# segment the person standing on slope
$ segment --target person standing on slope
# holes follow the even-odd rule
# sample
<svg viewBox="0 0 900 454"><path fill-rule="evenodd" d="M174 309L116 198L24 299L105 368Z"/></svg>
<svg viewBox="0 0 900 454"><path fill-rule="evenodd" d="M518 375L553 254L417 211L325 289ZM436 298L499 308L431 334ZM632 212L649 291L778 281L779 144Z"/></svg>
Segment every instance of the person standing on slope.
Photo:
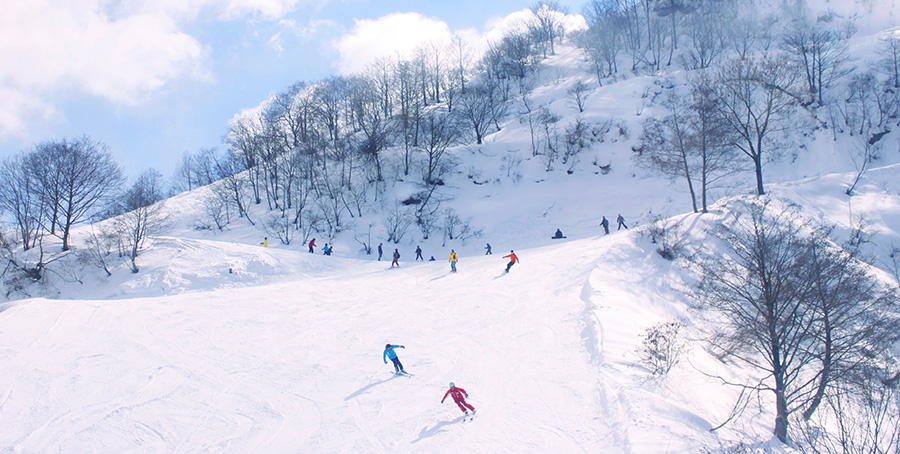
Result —
<svg viewBox="0 0 900 454"><path fill-rule="evenodd" d="M458 256L456 252L455 254L455 250L451 250L450 257L449 255L449 259L451 266L451 272L455 273L457 272L456 265L456 264L458 260Z"/></svg>
<svg viewBox="0 0 900 454"><path fill-rule="evenodd" d="M511 259L507 266L505 272L507 272L508 273L510 269L514 264L519 262L519 260L517 256L512 249L510 254L503 257L503 258L507 258Z"/></svg>
<svg viewBox="0 0 900 454"><path fill-rule="evenodd" d="M378 261L380 261L382 257L383 253L383 246L382 248L383 243L379 243L378 248Z"/></svg>
<svg viewBox="0 0 900 454"><path fill-rule="evenodd" d="M485 246L486 251L485 255L492 255L491 246L489 243L486 243L486 248Z"/></svg>
<svg viewBox="0 0 900 454"><path fill-rule="evenodd" d="M618 214L617 221L618 225L617 230L621 230L621 228L629 229L628 228L626 224L625 226L625 221L624 217L620 214Z"/></svg>
<svg viewBox="0 0 900 454"><path fill-rule="evenodd" d="M315 242L315 238L312 238L310 242L308 244L308 252L312 254L313 252L314 254Z"/></svg>
<svg viewBox="0 0 900 454"><path fill-rule="evenodd" d="M395 373L397 374L406 373L394 349L401 348L406 348L402 345L397 345L387 344L383 353L383 359L385 364L387 363L387 359L391 360L395 368Z"/></svg>
<svg viewBox="0 0 900 454"><path fill-rule="evenodd" d="M420 247L420 246L417 245L417 247L415 251L416 254L415 261L420 260L424 261L424 259L422 255L422 251Z"/></svg>
<svg viewBox="0 0 900 454"><path fill-rule="evenodd" d="M393 260L391 264L391 268L395 266L395 265L399 267L399 263L398 261L400 257L400 253L396 247L395 250L393 254Z"/></svg>
<svg viewBox="0 0 900 454"><path fill-rule="evenodd" d="M608 219L603 216L600 225L604 230L606 235L610 234L609 233L609 223Z"/></svg>
<svg viewBox="0 0 900 454"><path fill-rule="evenodd" d="M441 401L442 405L448 395L452 396L454 401L462 411L464 411L465 416L468 416L468 410L472 410L473 416L475 413L475 408L470 404L465 401L465 398L469 397L467 393L464 389L456 387L454 383L450 381L449 385L449 389L445 394Z"/></svg>

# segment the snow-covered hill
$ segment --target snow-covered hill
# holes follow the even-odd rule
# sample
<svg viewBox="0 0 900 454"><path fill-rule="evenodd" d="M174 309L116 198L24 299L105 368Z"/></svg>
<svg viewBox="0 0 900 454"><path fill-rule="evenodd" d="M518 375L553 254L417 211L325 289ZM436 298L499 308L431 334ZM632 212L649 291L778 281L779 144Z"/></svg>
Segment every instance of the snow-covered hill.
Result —
<svg viewBox="0 0 900 454"><path fill-rule="evenodd" d="M240 220L221 232L195 229L207 187L167 200L173 226L138 258L141 271L134 275L123 262L108 279L97 269L79 267L77 283L48 274L46 288L30 290L54 297L10 300L0 310L0 452L503 452L694 452L744 442L763 444L771 438L773 416L764 404L715 432L709 431L726 420L740 391L711 376L739 376L746 371L726 366L705 352L706 323L679 289L696 279L676 263L661 259L642 227L659 215L669 217L687 243L703 244L706 227L725 216L720 205L707 214L688 214L691 204L678 183L647 177L632 164L632 145L667 84L651 76L629 77L597 88L576 48L566 45L545 62L533 98L571 124L578 112L566 92L578 79L593 85L582 119L617 125L571 169L558 165L552 170L531 154L527 128L513 118L481 145L461 146L452 151L460 165L444 190L451 206L483 231L483 237L459 241L434 236L426 241L414 230L398 245L385 243L385 261L363 253L355 238L372 228L374 246L383 233L377 212L353 219L348 230L316 242L334 244L335 255L308 254L299 241L262 247L263 230ZM805 215L836 224L838 238L850 238L863 218L871 236L867 251L886 269L892 247L900 246L900 153L888 147L851 199L844 193L852 172L844 140L833 141L828 130L811 133L785 160L766 167L769 193L799 203ZM653 378L638 356L641 340L648 326L680 320L691 342L683 360L664 378ZM464 423L455 404L439 404L450 380L467 390L479 416ZM385 343L403 344L398 354L412 377L395 377L380 356ZM388 196L399 200L417 189L399 176L400 169L390 169ZM716 192L716 197L750 192L751 177L744 174ZM459 273L451 275L446 258L452 248L460 253ZM522 260L508 275L503 272L510 249ZM394 246L403 254L398 269L387 266ZM413 262L416 244L436 262ZM622 213L631 229L615 231L615 216ZM598 225L604 215L614 230L606 237ZM882 29L873 29L857 39L862 47ZM549 239L558 227L568 238ZM484 255L485 242L493 246L493 255Z"/></svg>

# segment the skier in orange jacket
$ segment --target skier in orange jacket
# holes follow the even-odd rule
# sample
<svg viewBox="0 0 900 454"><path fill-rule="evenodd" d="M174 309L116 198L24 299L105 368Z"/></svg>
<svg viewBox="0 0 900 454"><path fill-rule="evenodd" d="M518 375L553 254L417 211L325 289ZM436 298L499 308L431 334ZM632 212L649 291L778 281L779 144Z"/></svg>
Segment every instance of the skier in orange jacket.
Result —
<svg viewBox="0 0 900 454"><path fill-rule="evenodd" d="M505 272L507 272L508 273L510 269L514 264L519 262L520 261L512 249L510 254L503 257L503 258L507 258L511 259L507 266Z"/></svg>

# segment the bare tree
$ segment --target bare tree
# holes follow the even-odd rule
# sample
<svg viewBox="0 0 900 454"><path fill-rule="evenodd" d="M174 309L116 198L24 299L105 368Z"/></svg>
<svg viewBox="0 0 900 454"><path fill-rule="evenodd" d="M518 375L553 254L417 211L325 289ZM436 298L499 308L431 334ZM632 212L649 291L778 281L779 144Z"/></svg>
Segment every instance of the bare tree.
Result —
<svg viewBox="0 0 900 454"><path fill-rule="evenodd" d="M835 386L835 392L826 398L826 411L817 413L817 417L810 421L798 420L800 428L797 438L801 441L804 451L816 454L879 454L896 453L900 447L900 409L897 402L897 375L887 379L880 370L867 369L855 373L854 384L840 383Z"/></svg>
<svg viewBox="0 0 900 454"><path fill-rule="evenodd" d="M461 137L461 128L455 115L432 112L424 117L422 123L422 139L419 145L425 157L425 170L424 181L429 185L440 184L442 171L446 163L445 154L448 148L458 143Z"/></svg>
<svg viewBox="0 0 900 454"><path fill-rule="evenodd" d="M590 87L582 81L578 79L567 91L567 93L574 101L578 109L579 113L583 113L585 102L590 93Z"/></svg>
<svg viewBox="0 0 900 454"><path fill-rule="evenodd" d="M483 84L470 86L469 92L464 96L460 98L459 107L458 111L462 118L471 126L476 138L476 143L480 145L490 126L492 119L492 106L489 99L490 93L490 89Z"/></svg>
<svg viewBox="0 0 900 454"><path fill-rule="evenodd" d="M756 177L757 195L765 194L763 180L763 165L768 161L776 158L782 146L778 140L778 135L790 127L792 119L791 115L797 99L792 94L796 74L785 60L765 58L761 60L733 60L724 65L719 71L710 93L716 101L715 108L729 129L738 137L733 144L752 160Z"/></svg>
<svg viewBox="0 0 900 454"><path fill-rule="evenodd" d="M262 203L260 187L262 183L262 146L261 141L264 127L261 117L253 112L231 121L225 141L228 146L230 159L237 162L228 164L232 166L240 161L239 167L247 171L246 179L253 193L253 203L258 204ZM217 164L221 176L226 177L221 168L224 163L220 160Z"/></svg>
<svg viewBox="0 0 900 454"><path fill-rule="evenodd" d="M533 14L533 21L529 26L533 35L534 35L542 50L543 56L546 57L548 50L550 55L555 55L555 45L565 33L565 29L562 20L566 13L566 9L556 0L544 0L530 7Z"/></svg>
<svg viewBox="0 0 900 454"><path fill-rule="evenodd" d="M247 176L248 172L243 167L244 162L233 155L230 155L216 160L215 164L218 172L222 177L219 184L214 189L214 193L229 204L233 205L237 211L238 217L245 217L251 225L255 225L248 213L246 204L248 180Z"/></svg>
<svg viewBox="0 0 900 454"><path fill-rule="evenodd" d="M715 1L708 4L703 4L698 11L686 16L686 30L688 41L688 45L682 57L682 65L689 69L705 69L718 62L725 51L727 29L720 24L725 20L734 20L734 14L730 14L728 7L721 6Z"/></svg>
<svg viewBox="0 0 900 454"><path fill-rule="evenodd" d="M121 207L124 213L115 219L115 226L120 238L124 255L129 259L132 272L136 273L140 270L136 265L136 259L140 250L144 247L145 243L163 232L167 226L167 217L163 210L163 203L164 194L161 173L152 169L142 173L134 183L131 188L127 190L120 200Z"/></svg>
<svg viewBox="0 0 900 454"><path fill-rule="evenodd" d="M877 158L880 151L883 145L882 139L886 133L881 131L873 133L871 127L863 129L862 134L856 134L852 142L852 146L848 148L848 154L856 169L855 176L846 191L846 195L854 195L855 189L866 173Z"/></svg>
<svg viewBox="0 0 900 454"><path fill-rule="evenodd" d="M722 249L712 255L697 255L702 277L694 292L714 310L725 317L727 324L716 328L713 347L722 357L730 357L759 370L762 376L740 386L759 392L773 392L776 405L775 436L787 443L790 415L801 410L806 421L829 396L836 397L837 385L852 383L857 372L875 367L898 339L899 321L888 312L896 303L896 294L867 272L864 264L857 259L855 248L838 248L829 238L830 229L822 229L801 218L796 207L779 207L774 200L762 198L733 203L734 219L713 232Z"/></svg>
<svg viewBox="0 0 900 454"><path fill-rule="evenodd" d="M359 142L359 153L375 164L377 181L383 181L381 155L383 150L390 145L393 125L379 107L379 99L374 85L368 80L361 78L353 78L352 86L351 104L357 128L362 132L362 138Z"/></svg>
<svg viewBox="0 0 900 454"><path fill-rule="evenodd" d="M746 167L738 157L738 149L733 145L735 138L734 132L718 113L717 100L711 87L711 83L705 72L690 80L692 100L691 144L697 157L696 169L695 173L699 178L701 212L707 213L708 209L709 193L715 188L722 179L739 172L743 171Z"/></svg>
<svg viewBox="0 0 900 454"><path fill-rule="evenodd" d="M846 41L853 32L826 28L822 25L803 22L785 34L782 44L797 69L803 71L807 92L820 106L824 104L824 91L832 82L849 73L852 69L844 67L848 59Z"/></svg>
<svg viewBox="0 0 900 454"><path fill-rule="evenodd" d="M566 128L563 137L564 148L563 149L562 163L569 165L570 172L577 162L577 158L580 153L590 147L596 138L592 133L590 125L580 118L576 118L575 122Z"/></svg>
<svg viewBox="0 0 900 454"><path fill-rule="evenodd" d="M119 245L120 241L119 236L114 229L104 228L100 228L98 232L92 224L91 233L86 240L85 248L79 252L80 258L85 262L101 268L109 278L112 274L110 269L113 256L113 250Z"/></svg>
<svg viewBox="0 0 900 454"><path fill-rule="evenodd" d="M392 242L396 244L400 242L414 222L414 218L410 209L405 207L400 203L395 203L393 207L384 214L383 223L387 237L387 241Z"/></svg>
<svg viewBox="0 0 900 454"><path fill-rule="evenodd" d="M726 29L726 43L735 51L739 58L743 60L749 58L754 51L767 50L771 44L773 37L772 30L776 21L774 17L769 16L763 17L758 17L758 9L751 3L747 3L746 8L738 10L736 16Z"/></svg>
<svg viewBox="0 0 900 454"><path fill-rule="evenodd" d="M650 118L644 123L644 130L640 140L641 145L635 157L638 165L656 174L661 174L674 180L683 178L686 183L694 212L698 212L697 198L694 183L692 159L694 152L692 148L691 112L686 104L682 102L677 94L671 92L663 99L663 105L666 110L666 115L660 119Z"/></svg>
<svg viewBox="0 0 900 454"><path fill-rule="evenodd" d="M50 143L44 145L53 149L53 153L46 155L44 146L38 146L35 159L43 157L53 159L48 169L50 173L39 178L45 181L55 178L59 179L51 185L58 190L58 198L51 198L46 201L56 206L51 210L55 217L55 224L60 230L63 251L69 249L70 228L87 219L97 211L119 187L124 180L123 173L110 154L107 145L85 136L81 138Z"/></svg>
<svg viewBox="0 0 900 454"><path fill-rule="evenodd" d="M24 153L6 159L0 166L0 212L4 211L10 215L14 221L25 251L33 248L42 232L42 217L45 211L43 205L45 201L37 178L33 171L29 169L26 155Z"/></svg>
<svg viewBox="0 0 900 454"><path fill-rule="evenodd" d="M722 251L698 258L702 279L693 292L710 308L725 317L725 323L717 325L712 346L719 356L732 358L759 371L761 376L742 386L757 392L770 392L774 394L776 415L773 434L782 442L788 442L789 415L797 408L805 380L803 369L814 360L808 349L811 337L808 331L816 315L806 300L812 284L800 278L799 272L805 264L806 254L802 231L808 227L797 215L796 208L778 209L767 198L749 202L736 216L731 227L720 227L711 234L721 243Z"/></svg>
<svg viewBox="0 0 900 454"><path fill-rule="evenodd" d="M893 32L892 34L882 39L881 44L877 51L879 58L875 66L876 70L887 76L889 80L889 84L892 88L896 89L900 88L900 36Z"/></svg>
<svg viewBox="0 0 900 454"><path fill-rule="evenodd" d="M418 144L421 118L423 109L421 98L417 96L416 80L412 63L405 61L401 61L396 65L397 95L400 108L396 120L403 143L403 174L408 176L411 166L413 153Z"/></svg>
<svg viewBox="0 0 900 454"><path fill-rule="evenodd" d="M817 329L810 330L816 341L813 351L820 368L815 378L817 385L811 390L812 396L803 412L803 418L808 421L827 395L835 390L834 384L852 379L855 374L863 370L879 368L878 360L900 337L900 320L889 314L897 302L897 294L886 289L884 285L867 271L863 262L859 261L859 249L854 247L840 248L832 244L829 238L830 229L820 229L809 239L807 263L802 270L813 284L810 300L816 314L814 321Z"/></svg>
<svg viewBox="0 0 900 454"><path fill-rule="evenodd" d="M212 183L218 180L219 176L215 170L214 160L217 153L216 147L202 148L195 153L184 152L180 163L174 176L173 190L180 192L189 191Z"/></svg>
<svg viewBox="0 0 900 454"><path fill-rule="evenodd" d="M592 65L599 84L602 86L602 80L618 72L618 56L622 48L622 41L615 11L607 11L601 2L595 0L592 4L592 14L589 18L590 29L580 35L578 39L579 46L584 49L588 58Z"/></svg>
<svg viewBox="0 0 900 454"><path fill-rule="evenodd" d="M545 106L538 109L536 113L536 119L538 134L538 141L540 145L540 157L545 161L547 171L552 170L553 164L560 155L560 136L558 124L561 118Z"/></svg>

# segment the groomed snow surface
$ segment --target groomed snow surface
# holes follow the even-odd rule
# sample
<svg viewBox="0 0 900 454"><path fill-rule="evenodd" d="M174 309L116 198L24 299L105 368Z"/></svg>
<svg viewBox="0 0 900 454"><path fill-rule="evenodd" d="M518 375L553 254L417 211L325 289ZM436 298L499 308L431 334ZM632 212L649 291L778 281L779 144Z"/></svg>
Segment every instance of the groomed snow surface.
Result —
<svg viewBox="0 0 900 454"><path fill-rule="evenodd" d="M636 339L648 325L678 317L684 305L665 296L669 263L657 258L639 237L629 232L520 251L521 262L506 275L501 254L461 257L458 274L451 274L446 261L413 263L402 259L400 268L389 269L387 261L345 259L247 246L244 260L269 260L326 271L294 273L273 284L146 298L86 301L37 299L20 302L2 313L0 388L0 447L6 452L454 452L687 452L716 441L707 431L728 409L715 403L731 391L680 370L666 381L649 380L647 370L636 363ZM465 423L452 400L439 404L450 380L467 390L479 416ZM380 356L386 342L406 345L397 352L412 377L395 376ZM220 262L195 266L212 271Z"/></svg>

